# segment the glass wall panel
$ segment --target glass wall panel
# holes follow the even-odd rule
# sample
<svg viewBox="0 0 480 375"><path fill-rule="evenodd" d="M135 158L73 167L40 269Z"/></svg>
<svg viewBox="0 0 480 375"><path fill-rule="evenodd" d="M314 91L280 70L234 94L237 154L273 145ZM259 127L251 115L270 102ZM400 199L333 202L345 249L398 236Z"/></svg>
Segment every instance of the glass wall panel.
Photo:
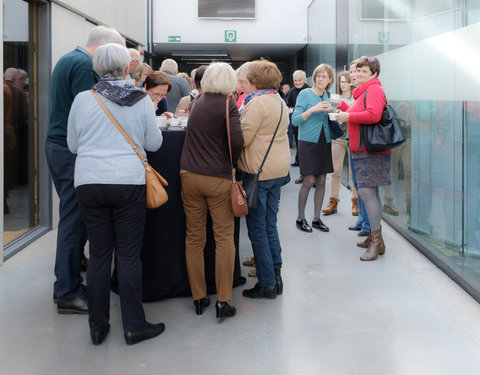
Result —
<svg viewBox="0 0 480 375"><path fill-rule="evenodd" d="M474 65L480 58L480 0L348 0L348 57L350 61L363 55L376 55L382 64L380 78L390 104L396 109L408 140L392 154L392 185L381 190L385 219L412 240L456 279L480 299L480 90L480 77ZM309 20L318 16L319 12L328 2L316 0L310 8ZM308 49L320 56L323 47L314 44ZM320 35L327 32L321 26L319 30L310 29ZM315 40L315 35L310 35L311 40Z"/></svg>
<svg viewBox="0 0 480 375"><path fill-rule="evenodd" d="M335 0L322 0L320 1L315 1L310 5L308 15L308 33L307 62L305 70L309 79L309 84L312 84L310 76L312 75L315 68L320 64L327 63L335 69L336 39L336 4Z"/></svg>
<svg viewBox="0 0 480 375"><path fill-rule="evenodd" d="M34 45L36 36L35 23L35 5L19 0L4 0L4 23L3 64L5 69L3 86L4 94L4 202L4 245L9 244L38 224L38 194L36 180L37 173L36 162L36 115L36 84L35 67L36 61Z"/></svg>

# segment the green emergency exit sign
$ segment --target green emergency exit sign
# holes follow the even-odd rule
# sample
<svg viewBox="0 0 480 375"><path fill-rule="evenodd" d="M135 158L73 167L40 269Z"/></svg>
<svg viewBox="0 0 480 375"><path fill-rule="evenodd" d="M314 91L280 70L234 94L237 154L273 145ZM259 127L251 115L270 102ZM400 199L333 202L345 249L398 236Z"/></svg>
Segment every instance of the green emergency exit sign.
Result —
<svg viewBox="0 0 480 375"><path fill-rule="evenodd" d="M237 41L237 31L235 30L225 30L225 43L236 43Z"/></svg>
<svg viewBox="0 0 480 375"><path fill-rule="evenodd" d="M168 42L171 42L176 43L181 42L181 36L168 36Z"/></svg>

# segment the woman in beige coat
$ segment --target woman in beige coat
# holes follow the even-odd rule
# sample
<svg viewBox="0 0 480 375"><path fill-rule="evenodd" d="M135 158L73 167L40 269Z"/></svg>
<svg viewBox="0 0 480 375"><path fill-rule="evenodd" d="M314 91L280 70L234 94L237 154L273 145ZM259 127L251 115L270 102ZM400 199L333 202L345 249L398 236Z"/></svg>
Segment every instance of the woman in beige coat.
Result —
<svg viewBox="0 0 480 375"><path fill-rule="evenodd" d="M248 84L252 92L245 97L241 117L241 122L244 141L244 147L238 162L239 170L252 174L258 172L271 141L274 138L271 148L259 176L258 189L258 199L256 207L250 207L246 220L250 240L252 244L258 280L257 284L251 289L243 290L243 296L250 298L263 298L274 299L277 295L282 293L283 287L280 271L282 264L280 242L277 229L277 216L282 183L289 170L290 160L290 154L287 130L289 123L288 109L276 90L280 85L282 77L280 72L274 63L265 60L253 61L248 68L247 75Z"/></svg>

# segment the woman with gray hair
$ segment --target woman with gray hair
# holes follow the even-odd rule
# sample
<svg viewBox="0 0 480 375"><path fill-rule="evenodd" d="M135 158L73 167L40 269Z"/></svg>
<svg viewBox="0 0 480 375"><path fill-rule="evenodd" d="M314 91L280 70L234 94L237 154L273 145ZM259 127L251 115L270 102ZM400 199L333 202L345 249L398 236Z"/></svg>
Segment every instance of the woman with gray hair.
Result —
<svg viewBox="0 0 480 375"><path fill-rule="evenodd" d="M189 108L190 116L188 122L187 132L181 158L181 169L182 197L186 220L186 258L189 281L197 315L203 314L203 308L211 304L207 294L204 269L204 250L206 239L206 223L208 210L212 219L215 242L215 275L217 291L216 318L233 317L237 311L231 304L235 257L234 230L234 218L231 206L231 193L232 179L226 123L227 115L229 116L230 124L232 159L234 165L242 150L243 139L238 110L234 101L229 99L237 82L234 70L227 63L213 63L206 70L201 81L201 86L204 91L193 100Z"/></svg>
<svg viewBox="0 0 480 375"><path fill-rule="evenodd" d="M76 96L69 114L67 140L70 151L77 155L75 166L74 183L81 211L88 233L90 256L87 273L90 334L93 344L100 345L109 331L110 280L112 257L114 253L118 274L118 280L124 336L128 346L158 335L166 329L163 323L151 324L146 321L142 303L142 276L140 254L145 223L146 209L145 170L135 151L115 126L97 100L101 101L145 156L147 151L156 151L162 144L162 135L157 126L153 107L150 99L146 93L125 81L130 58L126 48L117 44L107 44L97 48L93 60L93 67L102 79L91 90L82 92Z"/></svg>

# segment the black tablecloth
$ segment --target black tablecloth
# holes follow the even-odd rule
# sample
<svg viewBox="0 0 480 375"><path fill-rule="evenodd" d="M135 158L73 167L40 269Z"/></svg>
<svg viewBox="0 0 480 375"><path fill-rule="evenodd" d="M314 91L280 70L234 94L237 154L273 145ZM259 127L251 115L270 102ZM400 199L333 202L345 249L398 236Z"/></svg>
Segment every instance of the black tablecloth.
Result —
<svg viewBox="0 0 480 375"><path fill-rule="evenodd" d="M163 136L163 144L159 151L147 154L149 162L168 182L169 186L166 188L169 198L166 204L155 210L148 210L144 238L142 253L143 281L143 301L154 301L170 297L191 295L186 267L185 252L185 217L181 197L180 164L180 158L186 132L182 130L167 130L162 132ZM215 245L210 217L207 224L207 240L205 248L205 273L208 294L216 294L215 279ZM244 284L246 280L241 275L239 256L239 219L236 217L234 241L236 248L234 279L234 286Z"/></svg>

